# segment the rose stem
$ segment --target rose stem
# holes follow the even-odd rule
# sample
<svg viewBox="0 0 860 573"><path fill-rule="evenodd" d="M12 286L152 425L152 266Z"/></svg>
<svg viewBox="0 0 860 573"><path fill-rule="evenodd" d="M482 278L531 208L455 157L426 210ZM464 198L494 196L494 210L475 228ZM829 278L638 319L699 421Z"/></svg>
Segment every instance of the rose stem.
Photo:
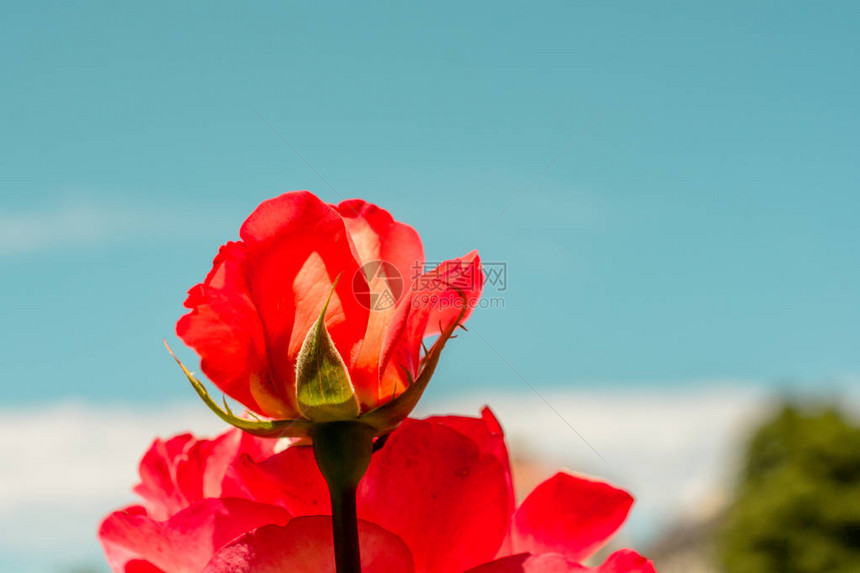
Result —
<svg viewBox="0 0 860 573"><path fill-rule="evenodd" d="M368 467L372 453L373 439L373 432L371 428L359 422L346 421L317 424L311 435L316 462L329 487L332 512L332 523L336 569L337 573L361 573L361 566L356 505L356 493L358 485Z"/></svg>

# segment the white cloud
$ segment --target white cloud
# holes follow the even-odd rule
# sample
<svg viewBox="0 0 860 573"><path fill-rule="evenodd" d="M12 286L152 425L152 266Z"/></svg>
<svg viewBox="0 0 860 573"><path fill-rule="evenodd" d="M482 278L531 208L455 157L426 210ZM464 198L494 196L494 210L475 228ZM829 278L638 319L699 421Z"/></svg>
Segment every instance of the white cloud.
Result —
<svg viewBox="0 0 860 573"><path fill-rule="evenodd" d="M61 404L46 408L10 409L0 412L0 531L0 570L44 572L70 570L74 564L101 562L100 551L95 537L98 523L110 510L134 502L130 489L137 480L136 470L139 459L155 436L164 436L187 430L210 434L220 431L222 425L200 404L162 408L152 412L124 407L97 406L81 404Z"/></svg>
<svg viewBox="0 0 860 573"><path fill-rule="evenodd" d="M692 389L576 390L545 392L544 397L607 461L602 461L536 394L504 392L424 401L421 412L453 412L474 415L487 400L505 427L514 455L547 460L543 470L547 476L561 466L605 478L632 491L638 500L626 534L640 546L656 528L679 514L698 511L720 496L733 469L733 454L740 438L769 405L767 395L746 385L710 385ZM134 501L130 488L137 481L136 465L153 438L190 430L211 436L224 426L200 404L177 405L152 412L141 408L98 406L81 403L54 405L46 408L0 409L0 532L0 570L40 572L70 570L70 564L99 563L102 557L94 536L100 519L113 509Z"/></svg>
<svg viewBox="0 0 860 573"><path fill-rule="evenodd" d="M223 233L224 229L232 229L234 225L228 225L226 216L213 211L202 212L199 208L186 210L174 205L169 208L153 204L125 201L79 198L36 209L12 211L0 205L0 257L35 253L56 249L88 246L143 237L189 235L212 232ZM185 217L185 212L194 212L194 218Z"/></svg>
<svg viewBox="0 0 860 573"><path fill-rule="evenodd" d="M763 411L766 401L760 393L741 387L718 387L691 391L665 390L644 390L541 392L557 413L534 393L496 396L490 404L505 428L513 455L542 460L547 476L561 467L606 479L629 490L638 499L627 531L640 541L649 537L655 526L696 508L720 495L733 467L732 454L740 436ZM441 409L459 412L474 411L482 402L480 396L458 400Z"/></svg>
<svg viewBox="0 0 860 573"><path fill-rule="evenodd" d="M44 250L62 246L86 245L96 243L114 236L128 232L131 213L125 210L112 209L84 203L56 207L42 211L20 212L0 212L0 254L18 254Z"/></svg>
<svg viewBox="0 0 860 573"><path fill-rule="evenodd" d="M624 534L639 546L651 540L660 529L680 518L704 517L725 501L737 468L738 458L749 431L773 408L773 395L759 384L714 382L668 388L567 390L540 391L545 400L528 389L515 394L499 392L420 404L423 412L472 413L488 402L504 427L513 457L543 460L541 480L562 468L603 478L630 491L637 500ZM854 413L860 412L860 402L855 392L842 397L840 403Z"/></svg>

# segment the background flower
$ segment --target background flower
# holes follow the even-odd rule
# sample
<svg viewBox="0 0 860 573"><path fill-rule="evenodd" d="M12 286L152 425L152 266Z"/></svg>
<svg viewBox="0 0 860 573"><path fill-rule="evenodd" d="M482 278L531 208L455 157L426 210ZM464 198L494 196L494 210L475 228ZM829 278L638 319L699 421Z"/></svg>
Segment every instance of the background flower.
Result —
<svg viewBox="0 0 860 573"><path fill-rule="evenodd" d="M449 416L407 421L391 434L383 448L375 454L357 495L364 571L413 571L420 573L556 572L653 573L650 562L630 550L617 551L595 570L579 565L602 547L623 523L634 500L629 494L606 483L561 472L540 485L516 508L510 469L502 430L488 408L480 418ZM212 440L196 440L186 435L166 441L156 440L140 464L141 484L136 488L144 503L110 514L101 525L100 539L114 571L181 572L333 571L328 494L310 448L291 446L275 453L272 441L251 437L233 429Z"/></svg>

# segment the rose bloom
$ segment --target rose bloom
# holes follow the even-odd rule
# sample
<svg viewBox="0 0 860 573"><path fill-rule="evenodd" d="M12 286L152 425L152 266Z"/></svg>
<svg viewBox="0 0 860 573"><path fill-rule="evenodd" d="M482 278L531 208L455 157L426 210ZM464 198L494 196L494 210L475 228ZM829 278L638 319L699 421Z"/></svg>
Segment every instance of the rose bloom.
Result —
<svg viewBox="0 0 860 573"><path fill-rule="evenodd" d="M450 416L406 420L374 455L357 495L363 573L657 573L649 560L626 548L611 554L601 566L589 567L579 564L599 550L623 523L634 501L629 494L606 483L561 472L541 484L516 508L508 456L501 428L487 408L481 418ZM113 571L132 573L326 573L335 571L328 490L308 447L288 446L281 450L282 442L255 437L233 429L211 440L199 440L187 434L155 441L140 463L141 482L135 489L143 502L110 514L100 526L99 537Z"/></svg>
<svg viewBox="0 0 860 573"><path fill-rule="evenodd" d="M422 340L442 333L437 350L478 303L484 280L477 251L444 262L434 269L424 269L424 248L417 232L379 207L356 199L329 206L308 191L296 191L262 202L240 228L240 240L222 246L206 279L189 291L185 306L191 310L177 322L177 335L201 356L201 369L216 386L254 412L271 419L300 419L305 412L297 401L297 358L304 342L331 295L325 314L324 325L348 374L356 412L365 413L404 393L407 387L425 373L428 378L435 363L422 353ZM400 421L409 411L397 411Z"/></svg>

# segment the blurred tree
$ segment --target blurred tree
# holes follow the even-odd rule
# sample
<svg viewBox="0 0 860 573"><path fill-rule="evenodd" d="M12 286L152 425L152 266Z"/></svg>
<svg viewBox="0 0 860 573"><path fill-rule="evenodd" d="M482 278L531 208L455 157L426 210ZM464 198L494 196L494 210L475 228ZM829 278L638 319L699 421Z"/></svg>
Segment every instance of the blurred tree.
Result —
<svg viewBox="0 0 860 573"><path fill-rule="evenodd" d="M860 573L860 427L854 426L833 407L817 412L806 412L792 406L787 406L754 434L748 446L741 480L720 541L720 557L727 573Z"/></svg>

